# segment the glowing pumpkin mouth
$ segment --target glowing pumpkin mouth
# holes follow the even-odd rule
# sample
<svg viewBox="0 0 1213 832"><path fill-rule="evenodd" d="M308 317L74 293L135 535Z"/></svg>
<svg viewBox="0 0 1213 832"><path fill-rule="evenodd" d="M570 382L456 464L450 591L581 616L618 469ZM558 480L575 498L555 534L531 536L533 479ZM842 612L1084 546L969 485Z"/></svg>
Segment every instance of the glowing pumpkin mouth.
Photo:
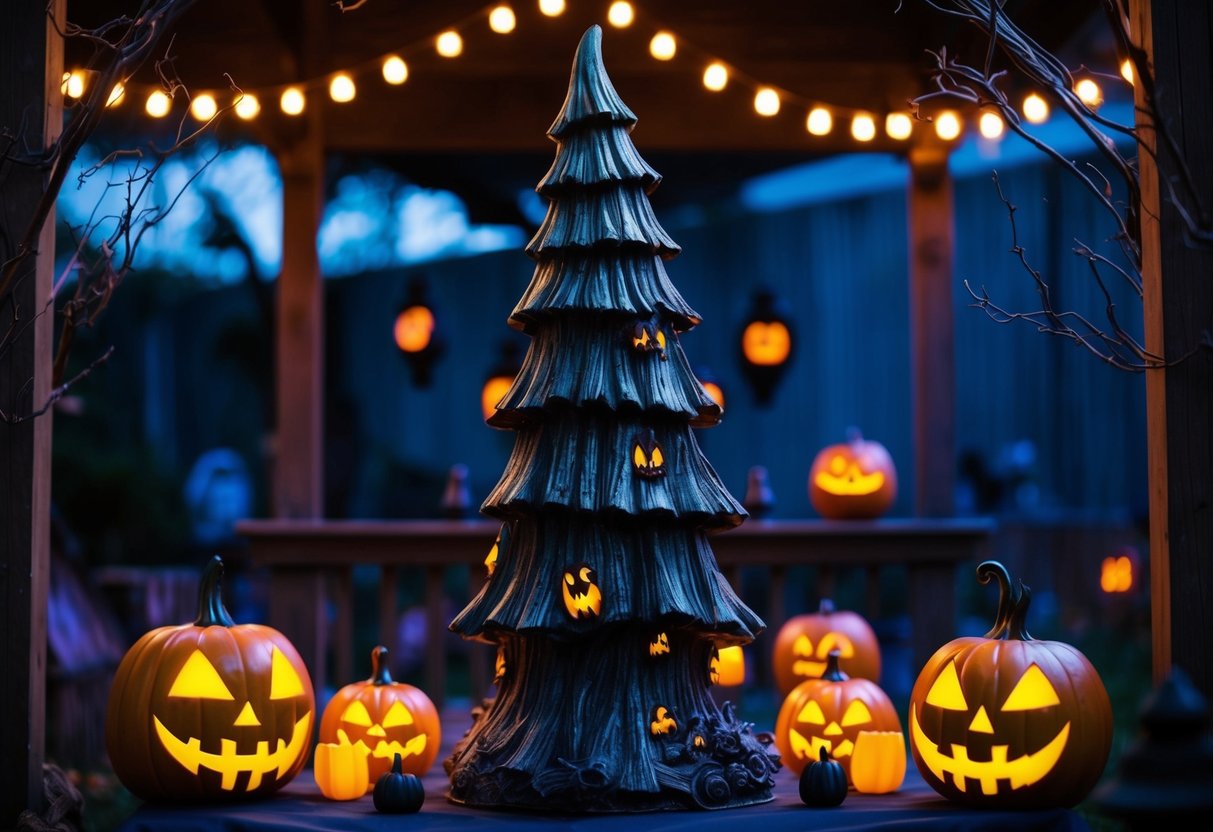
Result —
<svg viewBox="0 0 1213 832"><path fill-rule="evenodd" d="M854 746L851 740L847 739L842 741L835 748L832 740L814 736L810 740L795 729L790 729L789 735L793 752L798 758L813 761L820 760L820 749L824 748L832 758L848 757L852 754Z"/></svg>
<svg viewBox="0 0 1213 832"><path fill-rule="evenodd" d="M1011 791L1036 784L1054 769L1062 753L1069 737L1071 722L1067 722L1053 739L1039 751L1007 760L1007 745L993 745L990 761L970 760L967 747L955 743L951 744L952 756L945 755L925 734L918 723L916 712L910 709L912 743L929 770L942 782L945 774L951 774L954 785L961 792L966 791L966 777L980 781L982 793L988 796L998 794L998 780L1009 780Z"/></svg>
<svg viewBox="0 0 1213 832"><path fill-rule="evenodd" d="M824 673L827 666L826 662L807 660L796 660L793 664L793 674L813 678L820 678Z"/></svg>
<svg viewBox="0 0 1213 832"><path fill-rule="evenodd" d="M424 734L419 734L403 744L396 740L388 741L380 739L372 751L372 756L392 760L395 754L400 754L402 759L411 756L419 756L425 751L428 737Z"/></svg>
<svg viewBox="0 0 1213 832"><path fill-rule="evenodd" d="M862 496L877 492L884 484L884 472L877 471L864 475L853 462L842 476L835 476L827 471L819 471L815 476L814 481L818 488L831 494L847 496Z"/></svg>
<svg viewBox="0 0 1213 832"><path fill-rule="evenodd" d="M159 739L172 758L196 776L200 766L222 774L221 789L228 791L234 790L238 773L248 771L250 776L244 791L252 791L260 786L263 776L276 770L278 779L283 777L299 759L310 734L311 711L295 724L289 743L279 737L275 751L270 752L268 740L258 741L255 753L236 754L236 740L224 738L221 742L221 753L203 752L200 739L192 736L187 742L181 741L153 715L154 725Z"/></svg>

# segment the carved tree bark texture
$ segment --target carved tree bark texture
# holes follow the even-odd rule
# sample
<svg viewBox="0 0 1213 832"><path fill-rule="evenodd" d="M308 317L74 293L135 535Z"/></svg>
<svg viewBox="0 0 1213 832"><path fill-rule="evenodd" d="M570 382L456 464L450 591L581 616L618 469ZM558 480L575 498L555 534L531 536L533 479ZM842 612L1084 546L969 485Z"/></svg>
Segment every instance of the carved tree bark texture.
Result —
<svg viewBox="0 0 1213 832"><path fill-rule="evenodd" d="M0 630L0 714L0 759L6 760L0 784L0 827L10 826L23 808L41 809L44 742L47 591L49 576L49 524L51 413L15 424L0 420ZM13 136L12 153L45 147L59 135L62 119L62 100L58 89L63 63L63 42L49 23L47 3L28 2L7 7L0 31L0 127ZM39 315L50 299L54 262L54 218L50 217L38 242L38 254L27 259L11 296L0 301L0 332L15 327L11 348L0 354L0 408L7 414L24 415L40 407L50 393L53 314ZM7 164L0 169L0 262L8 262L46 185L46 168ZM57 20L63 20L64 0L56 0L49 5Z"/></svg>
<svg viewBox="0 0 1213 832"><path fill-rule="evenodd" d="M1206 695L1213 695L1213 603L1213 410L1213 351L1204 348L1185 361L1147 375L1152 604L1155 680L1161 682L1174 664L1183 667ZM1186 241L1166 184L1177 179L1177 160L1162 148L1156 164L1149 152L1141 153L1143 268L1146 346L1171 361L1181 357L1213 329L1213 251L1194 247ZM1159 110L1171 128L1205 210L1213 210L1213 159L1208 151L1213 140L1213 7L1176 0L1131 0L1131 36L1148 51L1155 75ZM1145 128L1141 141L1153 146L1153 133Z"/></svg>
<svg viewBox="0 0 1213 832"><path fill-rule="evenodd" d="M721 412L694 378L680 347L678 335L700 321L669 281L661 262L680 251L656 221L647 197L660 178L639 156L628 134L637 119L618 97L601 63L601 30L594 25L578 47L565 105L547 134L558 143L557 157L538 189L550 202L547 217L526 250L538 262L531 284L509 321L534 339L521 372L489 423L519 431L513 455L482 511L504 522L485 586L450 627L461 635L499 645L498 693L447 762L453 801L481 807L573 812L614 812L741 806L769 801L777 759L728 706L716 707L709 690L716 646L749 642L764 625L736 596L717 567L707 532L740 524L745 512L721 483L694 439L693 426L717 424Z"/></svg>

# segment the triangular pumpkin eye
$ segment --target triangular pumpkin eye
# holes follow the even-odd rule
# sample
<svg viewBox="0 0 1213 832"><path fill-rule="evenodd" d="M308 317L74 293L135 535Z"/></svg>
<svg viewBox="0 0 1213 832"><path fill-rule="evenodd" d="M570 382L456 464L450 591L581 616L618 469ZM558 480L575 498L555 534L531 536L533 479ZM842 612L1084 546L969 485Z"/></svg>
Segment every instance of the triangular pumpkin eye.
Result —
<svg viewBox="0 0 1213 832"><path fill-rule="evenodd" d="M935 706L949 710L967 710L968 706L961 687L954 661L949 663L936 679L926 697L926 703Z"/></svg>
<svg viewBox="0 0 1213 832"><path fill-rule="evenodd" d="M809 701L802 709L798 717L798 722L821 725L825 723L825 719L824 714L819 704L815 701Z"/></svg>
<svg viewBox="0 0 1213 832"><path fill-rule="evenodd" d="M366 727L370 727L373 723L369 714L364 704L358 700L353 700L346 708L341 717L342 721L355 725Z"/></svg>
<svg viewBox="0 0 1213 832"><path fill-rule="evenodd" d="M173 698L190 698L216 700L234 700L234 697L210 661L199 649L195 649L186 661L167 695Z"/></svg>
<svg viewBox="0 0 1213 832"><path fill-rule="evenodd" d="M1042 708L1060 704L1059 698L1053 686L1037 665L1033 662L1017 683L1003 706L1003 711L1019 711Z"/></svg>
<svg viewBox="0 0 1213 832"><path fill-rule="evenodd" d="M844 715L841 723L843 727L866 724L871 721L872 716L867 706L861 700L855 700L848 707Z"/></svg>
<svg viewBox="0 0 1213 832"><path fill-rule="evenodd" d="M272 649L271 682L270 700L277 700L297 697L304 695L304 686L298 674L288 658L275 645Z"/></svg>
<svg viewBox="0 0 1213 832"><path fill-rule="evenodd" d="M813 656L811 639L806 635L803 634L797 637L793 645L793 651L794 655L803 656Z"/></svg>
<svg viewBox="0 0 1213 832"><path fill-rule="evenodd" d="M381 724L384 729L414 724L414 720L412 715L402 702L395 701L383 719Z"/></svg>
<svg viewBox="0 0 1213 832"><path fill-rule="evenodd" d="M644 468L647 464L647 457L642 447L638 444L634 445L633 457L633 461L636 468Z"/></svg>

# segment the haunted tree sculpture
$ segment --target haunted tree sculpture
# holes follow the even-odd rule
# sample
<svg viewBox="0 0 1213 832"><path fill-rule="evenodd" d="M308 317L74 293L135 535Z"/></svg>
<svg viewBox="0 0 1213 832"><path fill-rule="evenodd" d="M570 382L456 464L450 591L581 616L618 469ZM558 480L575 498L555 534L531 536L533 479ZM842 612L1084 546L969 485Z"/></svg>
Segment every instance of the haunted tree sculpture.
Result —
<svg viewBox="0 0 1213 832"><path fill-rule="evenodd" d="M531 283L509 320L533 339L524 367L488 422L519 431L512 459L482 510L504 522L494 566L483 589L451 625L454 632L500 646L498 695L447 760L452 800L469 805L583 812L609 812L737 806L769 801L778 759L726 705L718 709L709 693L711 660L718 646L747 643L763 626L720 575L708 541L708 530L737 526L745 516L700 451L690 428L715 425L721 412L693 375L677 338L700 321L666 277L662 262L680 251L654 218L647 196L661 179L638 155L628 135L637 119L618 97L601 63L601 30L594 25L579 44L565 104L547 134L559 145L555 160L537 190L551 201L546 219L526 250L538 263Z"/></svg>

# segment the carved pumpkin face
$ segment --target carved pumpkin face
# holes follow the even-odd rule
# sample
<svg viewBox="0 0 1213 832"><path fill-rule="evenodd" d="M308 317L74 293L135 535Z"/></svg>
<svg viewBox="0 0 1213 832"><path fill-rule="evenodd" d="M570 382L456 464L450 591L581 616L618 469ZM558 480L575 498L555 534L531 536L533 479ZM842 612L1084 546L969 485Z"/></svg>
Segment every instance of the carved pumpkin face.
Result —
<svg viewBox="0 0 1213 832"><path fill-rule="evenodd" d="M654 638L649 644L649 655L652 657L665 656L669 654L670 650L669 641L667 633L663 631L656 634Z"/></svg>
<svg viewBox="0 0 1213 832"><path fill-rule="evenodd" d="M821 679L802 682L785 699L777 719L775 737L784 762L794 773L799 774L807 764L819 759L823 748L847 771L849 779L852 756L860 731L901 731L901 725L895 709L886 694L873 682L863 679L851 679L839 670L836 650L830 657L825 675Z"/></svg>
<svg viewBox="0 0 1213 832"><path fill-rule="evenodd" d="M880 443L864 440L858 431L852 431L847 443L829 446L821 451L815 459L809 473L809 495L811 503L822 517L828 519L865 519L878 517L886 512L896 498L897 482L895 469L888 451Z"/></svg>
<svg viewBox="0 0 1213 832"><path fill-rule="evenodd" d="M658 706L654 708L650 729L652 735L657 736L665 735L677 731L677 723L673 715L668 709L663 706Z"/></svg>
<svg viewBox="0 0 1213 832"><path fill-rule="evenodd" d="M563 574L561 585L564 604L567 613L574 619L590 619L595 617L601 612L602 596L596 581L597 577L596 571L587 564L582 563L567 569Z"/></svg>
<svg viewBox="0 0 1213 832"><path fill-rule="evenodd" d="M631 341L633 348L642 353L657 352L663 361L667 359L666 349L667 341L665 334L656 321L644 321L636 324L632 332Z"/></svg>
<svg viewBox="0 0 1213 832"><path fill-rule="evenodd" d="M277 631L260 625L235 625L223 607L219 592L222 563L216 556L205 570L200 591L200 614L195 624L159 628L144 635L123 659L115 675L107 710L106 742L116 774L131 791L147 800L235 799L268 794L290 781L306 762L310 748L314 709L312 685L303 662L289 641Z"/></svg>
<svg viewBox="0 0 1213 832"><path fill-rule="evenodd" d="M440 725L436 708L428 697L415 686L393 681L389 673L386 648L379 646L372 651L373 672L370 679L347 685L337 692L326 707L320 724L320 741L326 743L339 743L343 733L352 745L362 744L370 751L367 759L369 788L391 768L393 755L400 754L406 772L421 776L430 768L437 755L440 741Z"/></svg>
<svg viewBox="0 0 1213 832"><path fill-rule="evenodd" d="M653 430L649 429L636 435L633 446L633 459L634 471L637 476L648 479L664 476L666 472L666 464L663 452L656 440Z"/></svg>
<svg viewBox="0 0 1213 832"><path fill-rule="evenodd" d="M997 577L1003 590L997 625L985 638L960 638L946 644L927 662L912 691L910 705L910 748L924 780L948 799L984 806L1056 807L1073 805L1083 798L1101 775L1111 742L1111 709L1105 689L1093 667L1080 652L1061 642L1032 640L1022 628L1031 592L1021 584L1014 590L1004 567L989 561L979 568L979 578Z"/></svg>
<svg viewBox="0 0 1213 832"><path fill-rule="evenodd" d="M832 601L823 598L818 613L795 616L787 621L777 635L773 653L773 660L776 682L781 694L786 695L800 682L821 677L825 671L830 651L837 649L840 655L840 669L849 676L865 678L878 682L880 677L881 659L878 640L870 625L862 616L850 611L835 611Z"/></svg>

